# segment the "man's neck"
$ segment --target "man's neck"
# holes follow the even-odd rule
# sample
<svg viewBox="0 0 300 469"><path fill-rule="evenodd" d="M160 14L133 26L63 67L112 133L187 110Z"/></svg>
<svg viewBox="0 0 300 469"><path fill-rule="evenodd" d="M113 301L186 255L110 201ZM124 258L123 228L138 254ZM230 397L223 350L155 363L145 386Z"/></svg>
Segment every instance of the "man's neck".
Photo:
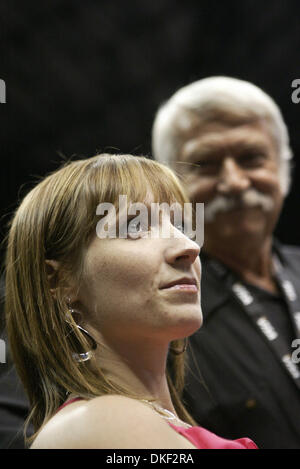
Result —
<svg viewBox="0 0 300 469"><path fill-rule="evenodd" d="M259 287L274 293L278 292L278 288L274 276L272 258L272 238L270 237L262 243L250 243L248 239L244 244L238 246L235 244L226 243L206 244L204 246L204 252L220 261L234 272L244 281L248 283Z"/></svg>

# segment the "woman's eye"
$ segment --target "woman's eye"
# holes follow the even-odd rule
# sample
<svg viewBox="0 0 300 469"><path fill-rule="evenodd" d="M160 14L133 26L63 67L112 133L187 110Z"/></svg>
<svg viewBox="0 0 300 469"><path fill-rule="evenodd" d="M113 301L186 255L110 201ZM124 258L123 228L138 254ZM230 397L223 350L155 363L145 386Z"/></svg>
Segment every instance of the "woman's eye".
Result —
<svg viewBox="0 0 300 469"><path fill-rule="evenodd" d="M184 232L184 223L175 223L174 226L175 228L182 232Z"/></svg>
<svg viewBox="0 0 300 469"><path fill-rule="evenodd" d="M128 236L132 238L136 238L141 237L141 236L149 231L149 227L146 223L145 225L140 222L133 219L128 221L127 230Z"/></svg>
<svg viewBox="0 0 300 469"><path fill-rule="evenodd" d="M194 229L193 231L193 227L192 224L190 220L187 221L189 222L183 223L185 222L180 222L174 223L174 227L179 231L189 238L189 239L194 240L196 239L196 233Z"/></svg>
<svg viewBox="0 0 300 469"><path fill-rule="evenodd" d="M128 224L128 232L137 232L141 230L141 224L138 220L138 222L130 221Z"/></svg>

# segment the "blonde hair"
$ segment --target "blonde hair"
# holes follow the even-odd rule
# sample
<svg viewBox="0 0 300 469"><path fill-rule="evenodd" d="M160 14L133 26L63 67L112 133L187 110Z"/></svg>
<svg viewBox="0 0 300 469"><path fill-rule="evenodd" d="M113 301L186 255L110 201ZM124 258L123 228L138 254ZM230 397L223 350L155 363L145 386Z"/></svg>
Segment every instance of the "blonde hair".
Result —
<svg viewBox="0 0 300 469"><path fill-rule="evenodd" d="M117 205L119 194L126 194L130 202L143 201L150 187L156 202L171 202L175 200L182 204L188 201L179 181L172 171L165 166L149 159L130 155L114 155L102 154L88 159L71 162L49 175L30 191L19 206L11 222L7 243L6 266L6 295L5 306L7 330L14 362L29 398L31 409L27 424L32 421L35 431L34 438L42 427L54 414L70 392L89 399L104 394L119 394L136 397L107 379L101 371L92 361L79 364L71 357L77 340L85 351L89 349L88 343L77 329L74 320L70 334L70 324L66 321L67 305L61 290L67 280L79 283L82 270L84 252L95 233L97 221L96 206L103 201ZM194 424L179 398L183 388L184 368L184 355L169 355L173 379L168 378L171 395L176 409L180 417ZM58 292L55 299L50 291L46 268L46 259L59 260L61 267L57 278ZM181 341L174 341L174 346L181 346Z"/></svg>

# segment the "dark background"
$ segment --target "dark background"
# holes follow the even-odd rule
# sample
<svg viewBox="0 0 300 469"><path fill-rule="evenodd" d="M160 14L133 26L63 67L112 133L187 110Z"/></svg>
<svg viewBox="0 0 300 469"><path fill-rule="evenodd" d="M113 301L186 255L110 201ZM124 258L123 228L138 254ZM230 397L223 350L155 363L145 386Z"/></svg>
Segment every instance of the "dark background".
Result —
<svg viewBox="0 0 300 469"><path fill-rule="evenodd" d="M7 104L0 104L1 238L5 235L5 225L18 200L28 191L37 175L41 176L56 168L63 156L77 158L91 156L100 151L126 152L151 155L151 125L158 106L180 87L203 77L222 74L252 81L270 94L280 106L289 128L296 165L299 160L300 144L299 126L300 106L291 101L291 81L300 77L299 62L300 39L299 28L300 0L244 0L240 1L200 0L140 0L130 1L63 0L25 1L10 0L0 2L0 78L5 79L7 90ZM300 172L296 167L293 186L277 229L277 236L286 243L300 245L300 232L297 226Z"/></svg>

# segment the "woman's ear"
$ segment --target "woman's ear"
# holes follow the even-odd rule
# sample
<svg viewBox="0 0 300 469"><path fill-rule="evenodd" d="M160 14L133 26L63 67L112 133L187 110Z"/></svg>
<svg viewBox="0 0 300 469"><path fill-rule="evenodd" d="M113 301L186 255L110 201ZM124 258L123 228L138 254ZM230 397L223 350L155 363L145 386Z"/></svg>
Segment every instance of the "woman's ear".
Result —
<svg viewBox="0 0 300 469"><path fill-rule="evenodd" d="M46 267L46 273L50 288L50 292L55 299L56 297L58 285L58 276L60 265L61 264L57 261L53 260L47 260L45 261Z"/></svg>
<svg viewBox="0 0 300 469"><path fill-rule="evenodd" d="M64 275L61 263L55 260L51 260L47 259L45 262L46 273L48 281L49 286L49 290L53 298L58 299L58 292L65 298L69 298L73 297L73 288L69 280Z"/></svg>

